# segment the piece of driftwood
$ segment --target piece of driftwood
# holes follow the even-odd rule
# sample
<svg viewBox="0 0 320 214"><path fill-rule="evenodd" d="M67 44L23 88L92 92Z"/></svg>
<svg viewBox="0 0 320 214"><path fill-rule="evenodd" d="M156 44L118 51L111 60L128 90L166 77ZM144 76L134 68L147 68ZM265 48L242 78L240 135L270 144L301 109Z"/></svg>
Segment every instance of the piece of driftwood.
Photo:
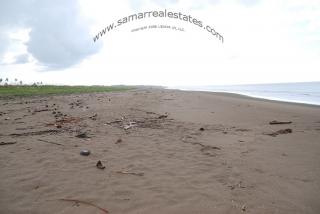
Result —
<svg viewBox="0 0 320 214"><path fill-rule="evenodd" d="M276 137L278 135L283 134L287 134L292 133L292 129L281 129L283 130L279 130L275 132L269 133L265 133L265 135L270 135L268 136Z"/></svg>
<svg viewBox="0 0 320 214"><path fill-rule="evenodd" d="M82 132L84 133L80 133L75 136L75 137L82 138L90 138L87 134L86 132Z"/></svg>
<svg viewBox="0 0 320 214"><path fill-rule="evenodd" d="M290 124L293 122L291 121L280 121L274 120L268 123L271 125L277 125L286 124Z"/></svg>
<svg viewBox="0 0 320 214"><path fill-rule="evenodd" d="M139 176L143 176L145 174L141 172L141 173L130 172L124 171L116 171L116 173L122 174L126 174Z"/></svg>
<svg viewBox="0 0 320 214"><path fill-rule="evenodd" d="M116 121L107 122L106 124L110 125L114 123L119 123L123 121L121 120L114 120Z"/></svg>
<svg viewBox="0 0 320 214"><path fill-rule="evenodd" d="M61 130L55 130L51 129L49 130L35 131L31 132L19 133L14 133L9 135L15 137L28 136L42 135L47 134L55 134L61 132Z"/></svg>
<svg viewBox="0 0 320 214"><path fill-rule="evenodd" d="M63 146L63 144L57 143L55 142L51 142L46 140L40 139L36 139L39 141L51 144Z"/></svg>
<svg viewBox="0 0 320 214"><path fill-rule="evenodd" d="M37 109L33 111L35 113L47 111L51 111L51 109Z"/></svg>
<svg viewBox="0 0 320 214"><path fill-rule="evenodd" d="M0 142L0 146L5 145L10 145L18 143L15 141L13 142Z"/></svg>
<svg viewBox="0 0 320 214"><path fill-rule="evenodd" d="M158 119L163 119L168 117L168 115L162 115L158 116Z"/></svg>
<svg viewBox="0 0 320 214"><path fill-rule="evenodd" d="M136 127L137 126L136 122L129 122L129 124L128 125L124 125L123 129L124 128L126 130L131 129L129 128Z"/></svg>
<svg viewBox="0 0 320 214"><path fill-rule="evenodd" d="M63 199L59 199L57 200L64 201L72 202L76 203L80 203L95 207L96 208L104 212L105 213L109 213L109 211L96 205L92 203L80 200L74 199L67 199L61 198Z"/></svg>

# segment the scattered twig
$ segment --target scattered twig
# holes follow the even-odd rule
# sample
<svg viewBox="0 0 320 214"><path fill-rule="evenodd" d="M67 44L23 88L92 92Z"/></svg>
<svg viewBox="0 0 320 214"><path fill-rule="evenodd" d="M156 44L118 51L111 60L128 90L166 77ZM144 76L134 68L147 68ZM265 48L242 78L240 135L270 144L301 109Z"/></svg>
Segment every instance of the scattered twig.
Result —
<svg viewBox="0 0 320 214"><path fill-rule="evenodd" d="M114 123L119 123L123 121L121 120L114 120L116 121L107 122L106 124L110 125Z"/></svg>
<svg viewBox="0 0 320 214"><path fill-rule="evenodd" d="M116 173L123 174L127 174L139 176L143 176L145 174L141 172L141 173L130 172L124 171L116 171Z"/></svg>
<svg viewBox="0 0 320 214"><path fill-rule="evenodd" d="M9 135L15 137L26 136L42 135L44 134L57 133L61 131L59 130L55 130L49 129L51 130L45 130L32 132L18 133L14 133Z"/></svg>
<svg viewBox="0 0 320 214"><path fill-rule="evenodd" d="M51 109L37 109L33 111L35 113L47 111L51 111Z"/></svg>
<svg viewBox="0 0 320 214"><path fill-rule="evenodd" d="M249 130L251 129L240 128L239 128L234 131L245 132L251 131Z"/></svg>
<svg viewBox="0 0 320 214"><path fill-rule="evenodd" d="M210 153L210 151L217 150L221 150L221 148L219 147L207 145L205 145L199 142L195 142L187 140L187 138L193 138L190 136L186 136L181 139L183 143L188 143L194 145L199 145L201 147L200 150L203 154L210 156L215 157L215 154Z"/></svg>
<svg viewBox="0 0 320 214"><path fill-rule="evenodd" d="M91 120L97 120L97 116L99 115L95 114L89 117Z"/></svg>
<svg viewBox="0 0 320 214"><path fill-rule="evenodd" d="M109 213L109 211L96 205L92 203L80 200L72 199L67 199L61 198L63 199L59 199L57 200L64 201L72 202L76 203L80 203L95 207L96 208L104 212L105 213Z"/></svg>
<svg viewBox="0 0 320 214"><path fill-rule="evenodd" d="M84 132L82 133L80 133L75 136L75 137L82 138L91 138Z"/></svg>
<svg viewBox="0 0 320 214"><path fill-rule="evenodd" d="M15 141L13 142L0 142L0 146L5 145L10 145L18 143Z"/></svg>
<svg viewBox="0 0 320 214"><path fill-rule="evenodd" d="M39 141L51 144L63 146L63 144L57 143L55 142L51 142L46 140L40 139L36 139Z"/></svg>
<svg viewBox="0 0 320 214"><path fill-rule="evenodd" d="M136 123L137 122L129 122L129 124L124 126L124 129L127 130L133 127L137 126Z"/></svg>

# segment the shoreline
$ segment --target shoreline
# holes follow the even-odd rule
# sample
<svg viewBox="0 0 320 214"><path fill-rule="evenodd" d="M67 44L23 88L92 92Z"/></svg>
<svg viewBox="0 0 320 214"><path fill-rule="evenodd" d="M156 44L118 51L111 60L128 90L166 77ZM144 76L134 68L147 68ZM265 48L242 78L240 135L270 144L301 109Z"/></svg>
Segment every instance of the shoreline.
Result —
<svg viewBox="0 0 320 214"><path fill-rule="evenodd" d="M210 91L196 90L190 90L178 89L174 89L164 88L167 90L173 90L191 92L196 92L209 93L222 94L226 96L236 96L245 98L250 99L254 99L264 101L268 101L280 103L298 105L302 105L316 107L320 107L320 104L316 104L310 103L299 102L283 100L278 100L269 98L259 97L251 95L241 94L243 93L229 92Z"/></svg>

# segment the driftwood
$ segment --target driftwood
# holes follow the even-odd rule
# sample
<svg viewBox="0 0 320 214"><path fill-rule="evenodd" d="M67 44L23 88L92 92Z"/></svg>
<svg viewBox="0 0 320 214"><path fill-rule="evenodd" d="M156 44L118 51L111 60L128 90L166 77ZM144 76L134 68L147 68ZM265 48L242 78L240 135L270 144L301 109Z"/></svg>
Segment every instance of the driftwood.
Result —
<svg viewBox="0 0 320 214"><path fill-rule="evenodd" d="M126 174L139 176L143 176L145 174L141 172L141 173L130 172L124 171L116 171L116 173L122 174Z"/></svg>
<svg viewBox="0 0 320 214"><path fill-rule="evenodd" d="M278 135L283 134L287 134L292 133L292 129L281 129L283 130L279 130L275 132L271 133L265 133L265 135L270 135L268 136L276 137Z"/></svg>
<svg viewBox="0 0 320 214"><path fill-rule="evenodd" d="M64 145L59 143L47 141L42 139L36 139L39 141L51 144L63 146Z"/></svg>
<svg viewBox="0 0 320 214"><path fill-rule="evenodd" d="M10 145L18 143L15 141L13 142L0 142L0 146L5 145Z"/></svg>
<svg viewBox="0 0 320 214"><path fill-rule="evenodd" d="M162 115L158 116L158 119L163 119L168 117L168 115Z"/></svg>
<svg viewBox="0 0 320 214"><path fill-rule="evenodd" d="M72 199L67 199L61 198L63 199L57 199L61 201L65 201L72 202L85 204L96 208L104 212L105 213L109 213L109 211L96 205L92 203L80 200Z"/></svg>
<svg viewBox="0 0 320 214"><path fill-rule="evenodd" d="M37 109L33 111L35 113L47 111L51 111L51 109Z"/></svg>
<svg viewBox="0 0 320 214"><path fill-rule="evenodd" d="M138 126L136 124L136 122L129 122L129 124L128 125L124 125L123 129L124 128L126 130L130 129L130 128Z"/></svg>
<svg viewBox="0 0 320 214"><path fill-rule="evenodd" d="M293 122L291 121L280 121L274 120L268 123L271 125L275 125L284 124L290 124Z"/></svg>
<svg viewBox="0 0 320 214"><path fill-rule="evenodd" d="M59 130L55 130L51 129L49 130L36 131L32 132L19 133L15 133L9 135L15 137L28 136L32 136L39 135L50 134L62 132Z"/></svg>
<svg viewBox="0 0 320 214"><path fill-rule="evenodd" d="M75 137L82 138L90 138L87 134L86 132L82 132L84 133L80 133L75 136Z"/></svg>

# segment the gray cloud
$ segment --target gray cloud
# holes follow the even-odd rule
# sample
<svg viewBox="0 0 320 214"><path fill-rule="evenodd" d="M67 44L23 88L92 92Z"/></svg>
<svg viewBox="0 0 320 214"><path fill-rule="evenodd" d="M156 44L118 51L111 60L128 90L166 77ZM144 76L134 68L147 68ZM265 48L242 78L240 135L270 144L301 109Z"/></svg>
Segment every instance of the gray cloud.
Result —
<svg viewBox="0 0 320 214"><path fill-rule="evenodd" d="M30 62L29 61L29 55L27 54L20 54L22 55L18 55L15 59L15 64L22 64Z"/></svg>
<svg viewBox="0 0 320 214"><path fill-rule="evenodd" d="M7 37L0 28L0 60L3 56L3 55L7 49L8 43L8 39Z"/></svg>
<svg viewBox="0 0 320 214"><path fill-rule="evenodd" d="M54 1L48 0L36 0L30 1L16 0L12 0L2 3L0 10L0 30L8 31L14 28L30 28L29 40L26 44L29 53L42 64L47 66L48 69L61 69L69 67L80 62L88 56L98 52L102 44L93 44L89 31L88 24L85 19L81 16L79 6L77 0L58 0ZM1 43L9 41L7 37L0 34ZM4 46L0 45L0 56L6 49Z"/></svg>

